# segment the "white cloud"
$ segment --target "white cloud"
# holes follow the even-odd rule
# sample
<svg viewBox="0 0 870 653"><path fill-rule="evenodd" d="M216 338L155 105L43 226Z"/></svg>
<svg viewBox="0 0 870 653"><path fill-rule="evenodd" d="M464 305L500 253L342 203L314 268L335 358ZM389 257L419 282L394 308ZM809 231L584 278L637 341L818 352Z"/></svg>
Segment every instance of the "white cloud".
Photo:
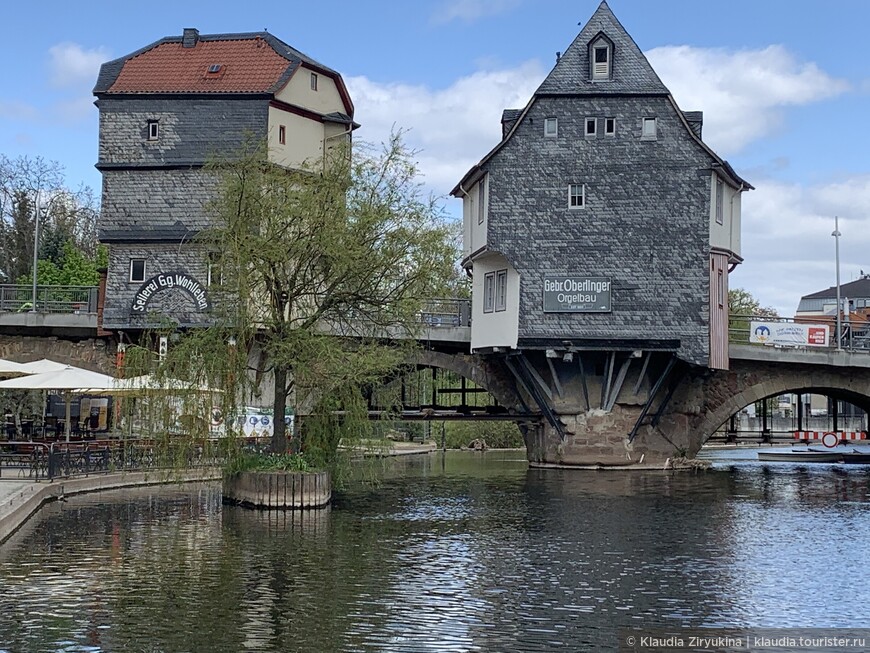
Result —
<svg viewBox="0 0 870 653"><path fill-rule="evenodd" d="M743 254L745 261L731 276L731 287L742 287L753 293L763 305L776 307L782 316L793 316L801 296L834 286L836 274L835 265L834 215L839 216L841 276L842 284L855 279L861 270L870 273L870 260L866 254L870 249L870 175L861 175L835 182L807 187L761 179L757 190L744 195L743 214Z"/></svg>
<svg viewBox="0 0 870 653"><path fill-rule="evenodd" d="M420 85L376 82L365 77L350 77L346 81L357 108L355 119L363 125L356 137L367 142L377 143L387 140L393 128L408 130L405 142L419 152L418 159L427 186L440 196L448 193L467 171L501 140L500 118L503 108L523 108L546 73L538 62L527 62L516 68L478 72L457 80L447 88L435 89Z"/></svg>
<svg viewBox="0 0 870 653"><path fill-rule="evenodd" d="M436 24L444 24L456 20L463 22L470 23L485 17L504 13L512 10L520 5L522 0L445 0L435 11L432 16L432 22Z"/></svg>
<svg viewBox="0 0 870 653"><path fill-rule="evenodd" d="M783 107L812 103L838 95L850 89L847 82L830 76L813 63L800 62L783 46L774 45L758 50L741 50L707 49L688 46L668 46L653 49L645 53L653 67L670 90L683 110L704 110L704 140L723 155L732 155L750 143L777 130L783 121Z"/></svg>
<svg viewBox="0 0 870 653"><path fill-rule="evenodd" d="M53 86L59 88L71 87L76 88L87 86L89 90L94 84L101 64L107 61L111 58L107 49L102 47L87 49L76 43L70 42L63 42L52 46L49 50L49 63L50 81Z"/></svg>
<svg viewBox="0 0 870 653"><path fill-rule="evenodd" d="M33 105L18 101L4 101L0 100L0 117L6 120L15 121L34 120L38 115L38 110Z"/></svg>

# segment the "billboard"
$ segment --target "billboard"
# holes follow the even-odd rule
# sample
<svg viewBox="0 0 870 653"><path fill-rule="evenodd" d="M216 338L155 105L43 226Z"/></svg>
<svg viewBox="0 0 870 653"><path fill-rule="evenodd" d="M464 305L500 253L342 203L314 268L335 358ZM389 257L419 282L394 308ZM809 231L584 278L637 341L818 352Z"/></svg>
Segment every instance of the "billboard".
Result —
<svg viewBox="0 0 870 653"><path fill-rule="evenodd" d="M770 345L798 347L828 347L829 333L828 325L820 325L770 321L752 321L750 328L750 343Z"/></svg>
<svg viewBox="0 0 870 653"><path fill-rule="evenodd" d="M566 276L564 277L545 277L543 291L543 312L611 312L611 279L602 277Z"/></svg>

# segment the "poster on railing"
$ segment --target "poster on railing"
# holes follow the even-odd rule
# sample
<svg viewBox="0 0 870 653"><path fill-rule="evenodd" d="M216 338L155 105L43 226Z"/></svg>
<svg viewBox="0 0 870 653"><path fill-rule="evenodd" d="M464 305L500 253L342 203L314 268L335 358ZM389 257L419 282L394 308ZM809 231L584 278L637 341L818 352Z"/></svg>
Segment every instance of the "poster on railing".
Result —
<svg viewBox="0 0 870 653"><path fill-rule="evenodd" d="M828 347L828 325L807 324L788 322L764 321L752 321L750 331L750 342L756 344L797 347Z"/></svg>

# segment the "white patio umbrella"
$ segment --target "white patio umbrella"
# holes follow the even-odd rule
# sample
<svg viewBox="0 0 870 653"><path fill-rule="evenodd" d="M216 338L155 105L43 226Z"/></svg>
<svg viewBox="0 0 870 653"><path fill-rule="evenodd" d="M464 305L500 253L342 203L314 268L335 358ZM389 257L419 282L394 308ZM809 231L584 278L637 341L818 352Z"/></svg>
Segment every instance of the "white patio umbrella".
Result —
<svg viewBox="0 0 870 653"><path fill-rule="evenodd" d="M35 361L19 364L24 368L25 372L33 374L49 372L55 372L63 370L68 367L73 367L76 369L83 369L81 368L77 368L68 364L55 361L48 359L43 359Z"/></svg>
<svg viewBox="0 0 870 653"><path fill-rule="evenodd" d="M114 377L70 366L66 367L58 371L33 374L0 382L0 389L29 389L62 390L64 394L66 407L65 420L65 430L66 442L70 441L70 403L72 394L82 394L94 391L106 391L114 387L117 380Z"/></svg>
<svg viewBox="0 0 870 653"><path fill-rule="evenodd" d="M4 359L0 359L0 376L16 376L30 374L32 372L22 364Z"/></svg>

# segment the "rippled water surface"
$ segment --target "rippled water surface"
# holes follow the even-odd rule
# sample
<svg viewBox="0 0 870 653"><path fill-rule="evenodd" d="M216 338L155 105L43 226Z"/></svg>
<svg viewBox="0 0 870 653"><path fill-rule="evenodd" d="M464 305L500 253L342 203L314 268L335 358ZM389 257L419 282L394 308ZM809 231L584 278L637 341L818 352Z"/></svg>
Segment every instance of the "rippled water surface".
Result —
<svg viewBox="0 0 870 653"><path fill-rule="evenodd" d="M864 626L870 597L863 547L870 539L870 467L763 465L741 460L719 464L717 471L698 476L645 472L529 471L520 452L397 458L380 488L355 487L340 495L329 512L262 513L221 505L219 485L121 491L70 498L66 503L49 505L0 549L0 651L203 651L575 651L616 649L618 632L626 628Z"/></svg>

